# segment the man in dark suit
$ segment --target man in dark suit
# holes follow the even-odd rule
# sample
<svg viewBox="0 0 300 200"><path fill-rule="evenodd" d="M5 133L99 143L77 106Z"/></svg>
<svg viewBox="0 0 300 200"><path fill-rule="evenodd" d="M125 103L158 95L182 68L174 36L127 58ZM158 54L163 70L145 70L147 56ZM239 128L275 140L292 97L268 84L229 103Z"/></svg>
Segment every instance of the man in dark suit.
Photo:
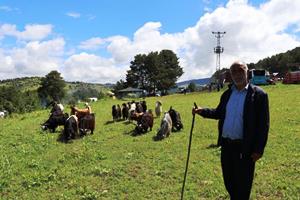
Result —
<svg viewBox="0 0 300 200"><path fill-rule="evenodd" d="M263 154L265 146L267 142L269 127L269 110L268 95L260 88L248 83L247 72L248 69L246 64L241 62L235 62L230 66L230 71L233 83L222 95L219 104L216 109L202 108L193 108L192 113L201 115L202 117L215 119L219 120L218 127L219 133L218 142L221 146L221 161L224 183L227 190L230 196L231 200L246 200L250 198L251 189L252 185L255 167L255 162L261 158Z"/></svg>

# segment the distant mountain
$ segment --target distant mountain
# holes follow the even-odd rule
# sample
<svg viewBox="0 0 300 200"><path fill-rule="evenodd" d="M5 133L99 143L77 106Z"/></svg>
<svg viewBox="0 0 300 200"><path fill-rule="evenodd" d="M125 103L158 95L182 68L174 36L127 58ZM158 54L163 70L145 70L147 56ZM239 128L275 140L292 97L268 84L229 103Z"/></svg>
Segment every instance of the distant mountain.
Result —
<svg viewBox="0 0 300 200"><path fill-rule="evenodd" d="M197 85L204 85L209 84L210 80L210 78L203 78L201 79L194 79L180 82L176 83L177 87L186 87L192 82L193 82Z"/></svg>
<svg viewBox="0 0 300 200"><path fill-rule="evenodd" d="M112 88L115 84L111 83L105 83L104 86L108 88Z"/></svg>

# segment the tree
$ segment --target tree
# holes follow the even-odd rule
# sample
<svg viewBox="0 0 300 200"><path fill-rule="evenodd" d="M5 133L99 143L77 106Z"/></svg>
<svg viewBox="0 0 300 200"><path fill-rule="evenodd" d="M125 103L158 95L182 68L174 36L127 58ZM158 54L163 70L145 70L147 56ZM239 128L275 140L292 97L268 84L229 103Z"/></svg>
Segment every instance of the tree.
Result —
<svg viewBox="0 0 300 200"><path fill-rule="evenodd" d="M195 92L196 90L196 84L194 82L190 82L187 88L190 92Z"/></svg>
<svg viewBox="0 0 300 200"><path fill-rule="evenodd" d="M95 89L88 86L82 85L71 95L77 100L85 100L85 101L90 97L97 97L99 96L99 92Z"/></svg>
<svg viewBox="0 0 300 200"><path fill-rule="evenodd" d="M228 70L227 68L223 68L220 70L215 71L213 75L211 77L211 81L212 79L214 83L218 83L223 82L223 78L225 78L224 75Z"/></svg>
<svg viewBox="0 0 300 200"><path fill-rule="evenodd" d="M127 83L121 79L118 81L117 82L113 87L113 90L115 93L120 90L125 89L127 87Z"/></svg>
<svg viewBox="0 0 300 200"><path fill-rule="evenodd" d="M146 62L146 57L148 57L144 54L139 54L134 57L134 61L131 61L130 64L130 70L127 71L126 79L127 85L131 86L132 87L137 87L145 89L146 87L147 76L148 74L147 67L145 66Z"/></svg>
<svg viewBox="0 0 300 200"><path fill-rule="evenodd" d="M22 97L23 105L24 103L23 110L21 111L26 112L30 112L35 110L40 107L40 103L37 91L35 90L33 91L26 91L22 93Z"/></svg>
<svg viewBox="0 0 300 200"><path fill-rule="evenodd" d="M183 73L183 70L179 65L178 59L175 53L174 53L170 50L162 50L159 54L159 58L158 73L156 77L155 77L158 82L157 83L157 89L162 91L163 95L164 94L168 91L167 90L175 86L178 79Z"/></svg>
<svg viewBox="0 0 300 200"><path fill-rule="evenodd" d="M40 98L43 103L48 103L48 102L53 100L58 101L62 100L66 93L66 92L64 89L66 85L66 84L62 77L61 77L59 72L55 71L51 71L51 72L44 77L43 77L41 81L41 85L38 89L38 94Z"/></svg>
<svg viewBox="0 0 300 200"><path fill-rule="evenodd" d="M159 89L164 95L167 91L167 90L174 86L178 78L183 74L183 70L179 65L178 59L175 53L170 50L162 50L160 53L156 52L151 52L147 55L143 54L139 54L134 57L134 61L131 61L130 70L127 71L126 78L126 85L133 87L138 87L142 89L146 90L150 93L154 92Z"/></svg>
<svg viewBox="0 0 300 200"><path fill-rule="evenodd" d="M1 109L7 110L9 113L18 112L19 112L19 108L22 103L21 91L20 91L19 87L12 85L14 86L4 87L0 87L0 101Z"/></svg>
<svg viewBox="0 0 300 200"><path fill-rule="evenodd" d="M151 91L156 91L157 89L158 82L157 77L159 74L160 73L159 68L159 56L158 52L150 52L147 56L145 60L145 72L147 73L146 78L146 87L142 89L144 89L150 92Z"/></svg>
<svg viewBox="0 0 300 200"><path fill-rule="evenodd" d="M5 87L0 87L0 110L6 110L10 113L20 113L29 112L34 110L39 107L39 103L38 98L36 91L28 91L22 92L18 86L14 85L11 86Z"/></svg>

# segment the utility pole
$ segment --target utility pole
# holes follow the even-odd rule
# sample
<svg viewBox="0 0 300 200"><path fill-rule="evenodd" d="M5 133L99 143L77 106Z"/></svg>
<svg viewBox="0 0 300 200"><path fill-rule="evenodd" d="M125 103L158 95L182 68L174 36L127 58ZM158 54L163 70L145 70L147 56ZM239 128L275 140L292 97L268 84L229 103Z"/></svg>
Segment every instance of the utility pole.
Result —
<svg viewBox="0 0 300 200"><path fill-rule="evenodd" d="M226 33L227 32L219 32L221 31L216 32L212 31L212 35L213 33L217 39L217 45L218 46L214 47L214 54L215 52L217 56L216 59L216 71L217 87L219 92L220 83L221 85L220 80L220 69L221 67L220 54L223 53L224 49L225 48L221 47L220 40Z"/></svg>

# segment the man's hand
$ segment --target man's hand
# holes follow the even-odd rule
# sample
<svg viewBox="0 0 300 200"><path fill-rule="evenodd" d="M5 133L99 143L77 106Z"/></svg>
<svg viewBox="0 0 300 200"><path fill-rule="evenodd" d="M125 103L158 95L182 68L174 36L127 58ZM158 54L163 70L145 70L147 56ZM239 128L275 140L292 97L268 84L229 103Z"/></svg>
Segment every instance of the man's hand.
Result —
<svg viewBox="0 0 300 200"><path fill-rule="evenodd" d="M193 115L198 114L200 114L203 109L200 107L196 108L194 108L192 109L192 113Z"/></svg>
<svg viewBox="0 0 300 200"><path fill-rule="evenodd" d="M261 154L257 153L252 153L251 157L254 163L255 162L258 160L262 157Z"/></svg>

